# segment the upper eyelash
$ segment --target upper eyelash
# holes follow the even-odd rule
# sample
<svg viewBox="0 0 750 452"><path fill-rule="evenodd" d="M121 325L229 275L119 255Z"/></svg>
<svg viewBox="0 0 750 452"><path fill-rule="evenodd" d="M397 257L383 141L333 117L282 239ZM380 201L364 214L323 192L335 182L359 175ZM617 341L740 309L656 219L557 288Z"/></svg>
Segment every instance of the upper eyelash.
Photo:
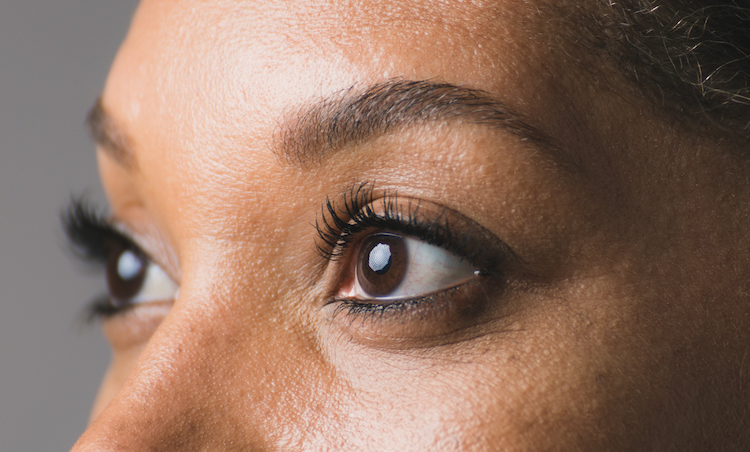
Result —
<svg viewBox="0 0 750 452"><path fill-rule="evenodd" d="M355 217L362 207L372 202L372 184L362 183L351 187L349 194L345 193L342 201L343 209L337 208L334 202L327 196L325 201L321 208L321 221L318 220L317 215L314 226L322 243L316 241L316 246L319 253L328 260L333 260L341 256L336 251L341 241L346 239L341 237L343 233L349 226L349 219Z"/></svg>
<svg viewBox="0 0 750 452"><path fill-rule="evenodd" d="M395 191L386 190L383 195L383 213L376 213L372 205L375 200L374 183L364 182L353 186L344 196L340 204L336 204L328 196L322 207L320 221L316 218L315 227L321 240L316 245L319 253L328 260L336 260L343 256L348 246L358 233L367 228L394 229L404 233L414 235L431 244L449 247L455 240L446 219L442 214L428 222L418 221L419 203L409 201L405 211L399 208L398 196Z"/></svg>
<svg viewBox="0 0 750 452"><path fill-rule="evenodd" d="M503 246L503 255L499 256L489 250L477 245L476 236L470 231L455 233L448 219L447 208L426 221L419 216L420 202L410 198L405 207L399 200L397 192L393 190L385 190L382 197L383 213L376 213L373 206L375 199L374 183L365 182L353 186L344 196L339 205L327 197L321 209L321 220L316 219L315 225L320 239L316 244L319 253L328 260L338 260L344 256L350 244L361 231L370 228L393 230L416 237L429 244L444 248L465 259L470 263L477 266L484 275L494 274L499 266L509 257L514 255L507 246Z"/></svg>
<svg viewBox="0 0 750 452"><path fill-rule="evenodd" d="M105 241L112 240L120 243L123 247L139 251L139 247L129 238L117 229L107 217L84 197L73 198L60 216L63 230L70 244L70 248L76 256L85 262L96 264L106 264L108 257L108 249Z"/></svg>

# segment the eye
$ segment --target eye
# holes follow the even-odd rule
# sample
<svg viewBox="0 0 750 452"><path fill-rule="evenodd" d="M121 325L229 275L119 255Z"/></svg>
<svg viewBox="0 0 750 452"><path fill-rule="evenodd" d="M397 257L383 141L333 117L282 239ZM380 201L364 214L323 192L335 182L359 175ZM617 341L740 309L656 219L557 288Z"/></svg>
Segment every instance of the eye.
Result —
<svg viewBox="0 0 750 452"><path fill-rule="evenodd" d="M61 216L62 227L70 243L71 251L84 262L105 270L108 293L97 297L88 304L84 313L88 321L114 316L135 305L159 301L169 301L176 297L179 287L158 265L154 264L135 242L95 207L87 202L85 198L73 199Z"/></svg>
<svg viewBox="0 0 750 452"><path fill-rule="evenodd" d="M321 217L315 224L319 237L317 247L322 257L329 261L326 294L322 311L332 326L345 332L355 341L384 348L426 347L452 342L458 337L469 337L484 323L497 313L512 274L517 270L519 260L505 243L481 225L459 212L434 202L413 197L400 197L387 189L376 196L372 184L356 184L335 203L328 198L321 208Z"/></svg>
<svg viewBox="0 0 750 452"><path fill-rule="evenodd" d="M456 286L473 278L479 274L479 270L466 261L443 248L409 236L386 232L370 234L360 243L354 263L354 277L349 290L343 296L350 299L399 300L420 297Z"/></svg>
<svg viewBox="0 0 750 452"><path fill-rule="evenodd" d="M171 299L175 297L178 289L177 285L167 275L162 268L150 261L146 255L137 248L124 246L122 242L115 240L109 240L107 244L106 278L109 294L109 302L114 309L126 308L138 304Z"/></svg>

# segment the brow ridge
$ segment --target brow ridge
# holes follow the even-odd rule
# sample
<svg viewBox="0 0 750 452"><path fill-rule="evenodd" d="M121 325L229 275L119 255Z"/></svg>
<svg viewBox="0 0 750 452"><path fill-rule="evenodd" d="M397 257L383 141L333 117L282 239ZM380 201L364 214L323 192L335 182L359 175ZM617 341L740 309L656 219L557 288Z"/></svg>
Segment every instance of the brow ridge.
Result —
<svg viewBox="0 0 750 452"><path fill-rule="evenodd" d="M279 132L275 134L274 151L282 161L304 167L313 164L320 164L330 155L348 146L360 145L377 137L405 128L434 122L459 120L463 122L503 130L553 155L564 164L577 167L571 158L552 138L511 108L481 90L428 80L391 79L370 86L362 90L352 87L328 98L305 105L286 117L279 125Z"/></svg>
<svg viewBox="0 0 750 452"><path fill-rule="evenodd" d="M91 138L100 148L122 166L129 170L137 169L137 165L132 145L132 140L122 128L118 126L111 115L104 106L101 97L99 97L87 114L85 123Z"/></svg>

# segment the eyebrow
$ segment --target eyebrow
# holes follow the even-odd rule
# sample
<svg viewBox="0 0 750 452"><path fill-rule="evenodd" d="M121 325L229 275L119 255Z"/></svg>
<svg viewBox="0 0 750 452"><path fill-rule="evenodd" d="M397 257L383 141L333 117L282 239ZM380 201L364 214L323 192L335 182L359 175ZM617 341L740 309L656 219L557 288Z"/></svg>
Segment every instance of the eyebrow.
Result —
<svg viewBox="0 0 750 452"><path fill-rule="evenodd" d="M122 128L118 126L110 114L105 108L100 97L96 101L87 114L85 122L91 138L98 146L123 167L129 170L137 169L137 165L133 151L132 144L132 140L129 136Z"/></svg>
<svg viewBox="0 0 750 452"><path fill-rule="evenodd" d="M549 136L513 110L484 91L452 84L425 80L417 81L394 79L372 85L361 91L353 87L340 93L299 109L281 122L274 140L274 152L283 161L304 167L312 163L321 164L325 158L344 147L361 144L380 136L413 126L434 122L458 120L465 123L481 125L506 131L551 155L564 166L578 168L571 156Z"/></svg>
<svg viewBox="0 0 750 452"><path fill-rule="evenodd" d="M279 132L275 135L273 151L283 161L304 167L312 163L321 164L326 157L347 146L360 144L403 128L433 122L457 120L506 131L550 155L564 166L579 169L571 156L549 136L512 109L482 90L426 80L416 81L394 79L371 85L362 91L352 88L299 109L280 123ZM93 141L123 167L129 170L138 169L131 138L114 120L99 97L86 116L86 124Z"/></svg>

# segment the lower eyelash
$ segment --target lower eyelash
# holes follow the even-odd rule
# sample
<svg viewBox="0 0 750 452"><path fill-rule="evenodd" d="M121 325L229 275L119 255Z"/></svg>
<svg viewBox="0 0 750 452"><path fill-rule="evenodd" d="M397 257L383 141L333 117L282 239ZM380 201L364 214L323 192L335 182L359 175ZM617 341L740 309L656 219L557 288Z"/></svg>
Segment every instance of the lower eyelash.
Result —
<svg viewBox="0 0 750 452"><path fill-rule="evenodd" d="M112 303L111 298L108 294L103 294L96 297L86 304L83 310L82 315L86 323L93 323L98 320L112 317L124 311L128 307L123 307L117 306Z"/></svg>
<svg viewBox="0 0 750 452"><path fill-rule="evenodd" d="M391 300L386 303L373 300L343 299L335 299L330 302L339 304L334 311L333 317L340 315L350 318L352 322L360 319L363 324L369 321L374 324L374 323L386 320L390 320L408 313L409 317L417 316L419 311L419 306L426 303L430 303L434 306L437 298L441 298L446 294L442 293L437 293L421 297L401 300Z"/></svg>
<svg viewBox="0 0 750 452"><path fill-rule="evenodd" d="M363 324L369 321L373 324L383 321L399 321L403 323L420 318L439 316L446 311L459 308L457 301L471 286L478 288L482 288L478 281L469 281L440 291L423 296L404 299L383 301L373 300L364 300L347 298L330 300L329 304L336 303L336 308L333 313L333 318L340 315L350 318L352 323L360 319ZM422 306L428 307L422 310Z"/></svg>

